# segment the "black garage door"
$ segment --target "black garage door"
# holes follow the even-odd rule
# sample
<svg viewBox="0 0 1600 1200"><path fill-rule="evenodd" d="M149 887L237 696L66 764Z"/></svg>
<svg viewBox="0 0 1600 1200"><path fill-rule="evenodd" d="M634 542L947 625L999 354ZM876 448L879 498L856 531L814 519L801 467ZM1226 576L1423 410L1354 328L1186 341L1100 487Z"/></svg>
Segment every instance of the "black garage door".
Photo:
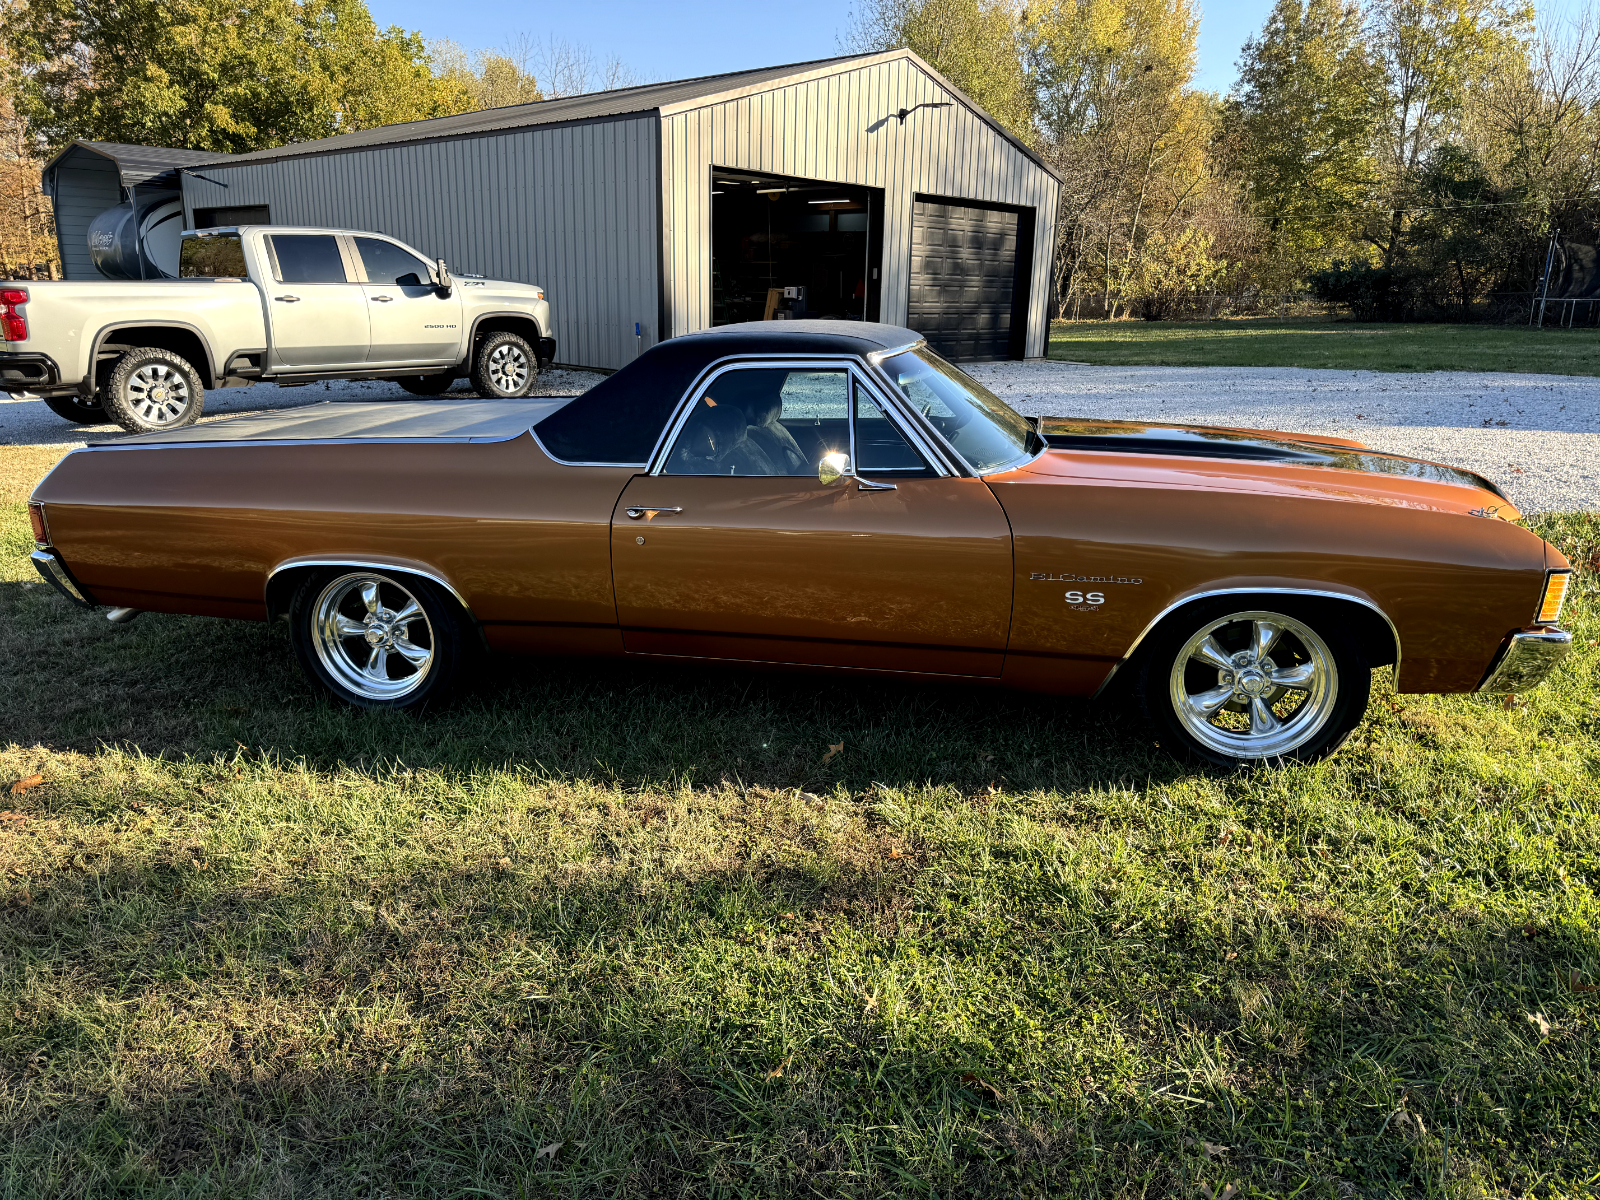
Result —
<svg viewBox="0 0 1600 1200"><path fill-rule="evenodd" d="M1013 354L1012 325L1017 293L1019 213L919 198L914 201L912 254L908 325L925 336L933 349L949 359L963 360L1008 358Z"/></svg>

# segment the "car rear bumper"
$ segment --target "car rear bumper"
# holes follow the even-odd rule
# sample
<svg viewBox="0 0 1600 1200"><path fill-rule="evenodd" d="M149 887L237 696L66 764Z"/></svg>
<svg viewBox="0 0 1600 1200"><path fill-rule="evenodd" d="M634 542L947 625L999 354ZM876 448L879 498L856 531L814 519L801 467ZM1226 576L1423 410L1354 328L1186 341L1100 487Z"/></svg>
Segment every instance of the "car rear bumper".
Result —
<svg viewBox="0 0 1600 1200"><path fill-rule="evenodd" d="M35 550L30 557L41 576L72 603L87 608L99 607L88 592L80 586L53 550L41 548Z"/></svg>
<svg viewBox="0 0 1600 1200"><path fill-rule="evenodd" d="M0 391L13 392L48 390L60 384L60 370L55 360L46 354L34 352L0 352Z"/></svg>
<svg viewBox="0 0 1600 1200"><path fill-rule="evenodd" d="M1573 639L1571 633L1554 627L1540 626L1512 632L1503 644L1478 691L1490 694L1511 694L1524 692L1536 688L1570 651Z"/></svg>

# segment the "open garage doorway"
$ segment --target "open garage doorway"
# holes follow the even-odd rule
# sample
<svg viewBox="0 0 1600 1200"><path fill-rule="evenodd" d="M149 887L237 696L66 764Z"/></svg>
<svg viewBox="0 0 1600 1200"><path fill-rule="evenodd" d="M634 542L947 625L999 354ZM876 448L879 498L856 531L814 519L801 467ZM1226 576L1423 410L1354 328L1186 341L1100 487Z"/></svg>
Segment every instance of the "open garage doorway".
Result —
<svg viewBox="0 0 1600 1200"><path fill-rule="evenodd" d="M881 284L883 193L878 189L712 168L712 324L717 326L746 321L814 318L878 321Z"/></svg>

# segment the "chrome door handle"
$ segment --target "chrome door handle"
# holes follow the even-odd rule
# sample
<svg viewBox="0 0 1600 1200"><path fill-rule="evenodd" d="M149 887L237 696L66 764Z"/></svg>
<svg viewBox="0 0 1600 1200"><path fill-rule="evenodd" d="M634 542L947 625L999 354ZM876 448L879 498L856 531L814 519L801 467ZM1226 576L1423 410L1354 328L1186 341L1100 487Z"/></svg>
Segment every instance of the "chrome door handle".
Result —
<svg viewBox="0 0 1600 1200"><path fill-rule="evenodd" d="M274 297L277 301L290 303L299 302L300 298L298 296L290 295Z"/></svg>
<svg viewBox="0 0 1600 1200"><path fill-rule="evenodd" d="M381 302L385 303L393 301L393 297L385 295L378 295L371 298L376 302Z"/></svg>
<svg viewBox="0 0 1600 1200"><path fill-rule="evenodd" d="M653 518L657 515L672 513L680 513L684 510L680 507L664 507L630 506L625 510L626 514L630 519Z"/></svg>

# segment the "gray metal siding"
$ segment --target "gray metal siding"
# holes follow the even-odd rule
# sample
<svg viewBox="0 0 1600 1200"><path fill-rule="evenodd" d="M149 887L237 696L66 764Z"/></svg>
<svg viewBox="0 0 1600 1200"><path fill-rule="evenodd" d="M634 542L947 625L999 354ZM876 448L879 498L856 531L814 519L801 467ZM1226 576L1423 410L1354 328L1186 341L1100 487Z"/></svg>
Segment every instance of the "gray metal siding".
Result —
<svg viewBox="0 0 1600 1200"><path fill-rule="evenodd" d="M121 203L123 196L119 172L111 160L89 152L80 151L64 158L55 168L54 194L53 199L58 241L63 267L63 277L68 280L100 280L104 278L93 265L87 238L90 223L102 212Z"/></svg>
<svg viewBox="0 0 1600 1200"><path fill-rule="evenodd" d="M186 220L199 208L266 203L275 224L332 226L379 231L400 239L432 257L444 257L455 271L542 285L549 295L560 362L607 368L623 366L659 339L657 118L651 116L522 129L504 134L207 168L204 173L227 185L226 189L186 175L183 180ZM641 325L643 339L634 338L634 322Z"/></svg>
<svg viewBox="0 0 1600 1200"><path fill-rule="evenodd" d="M710 324L710 174L712 165L881 188L886 192L881 320L895 324L907 321L911 266L912 210L916 193L1032 208L1035 221L1026 349L1029 358L1044 355L1048 328L1047 307L1059 183L1028 155L913 62L903 57L677 112L664 112L662 122L666 297L672 335L703 328ZM949 107L919 109L901 122L890 114L923 103L946 103Z"/></svg>

